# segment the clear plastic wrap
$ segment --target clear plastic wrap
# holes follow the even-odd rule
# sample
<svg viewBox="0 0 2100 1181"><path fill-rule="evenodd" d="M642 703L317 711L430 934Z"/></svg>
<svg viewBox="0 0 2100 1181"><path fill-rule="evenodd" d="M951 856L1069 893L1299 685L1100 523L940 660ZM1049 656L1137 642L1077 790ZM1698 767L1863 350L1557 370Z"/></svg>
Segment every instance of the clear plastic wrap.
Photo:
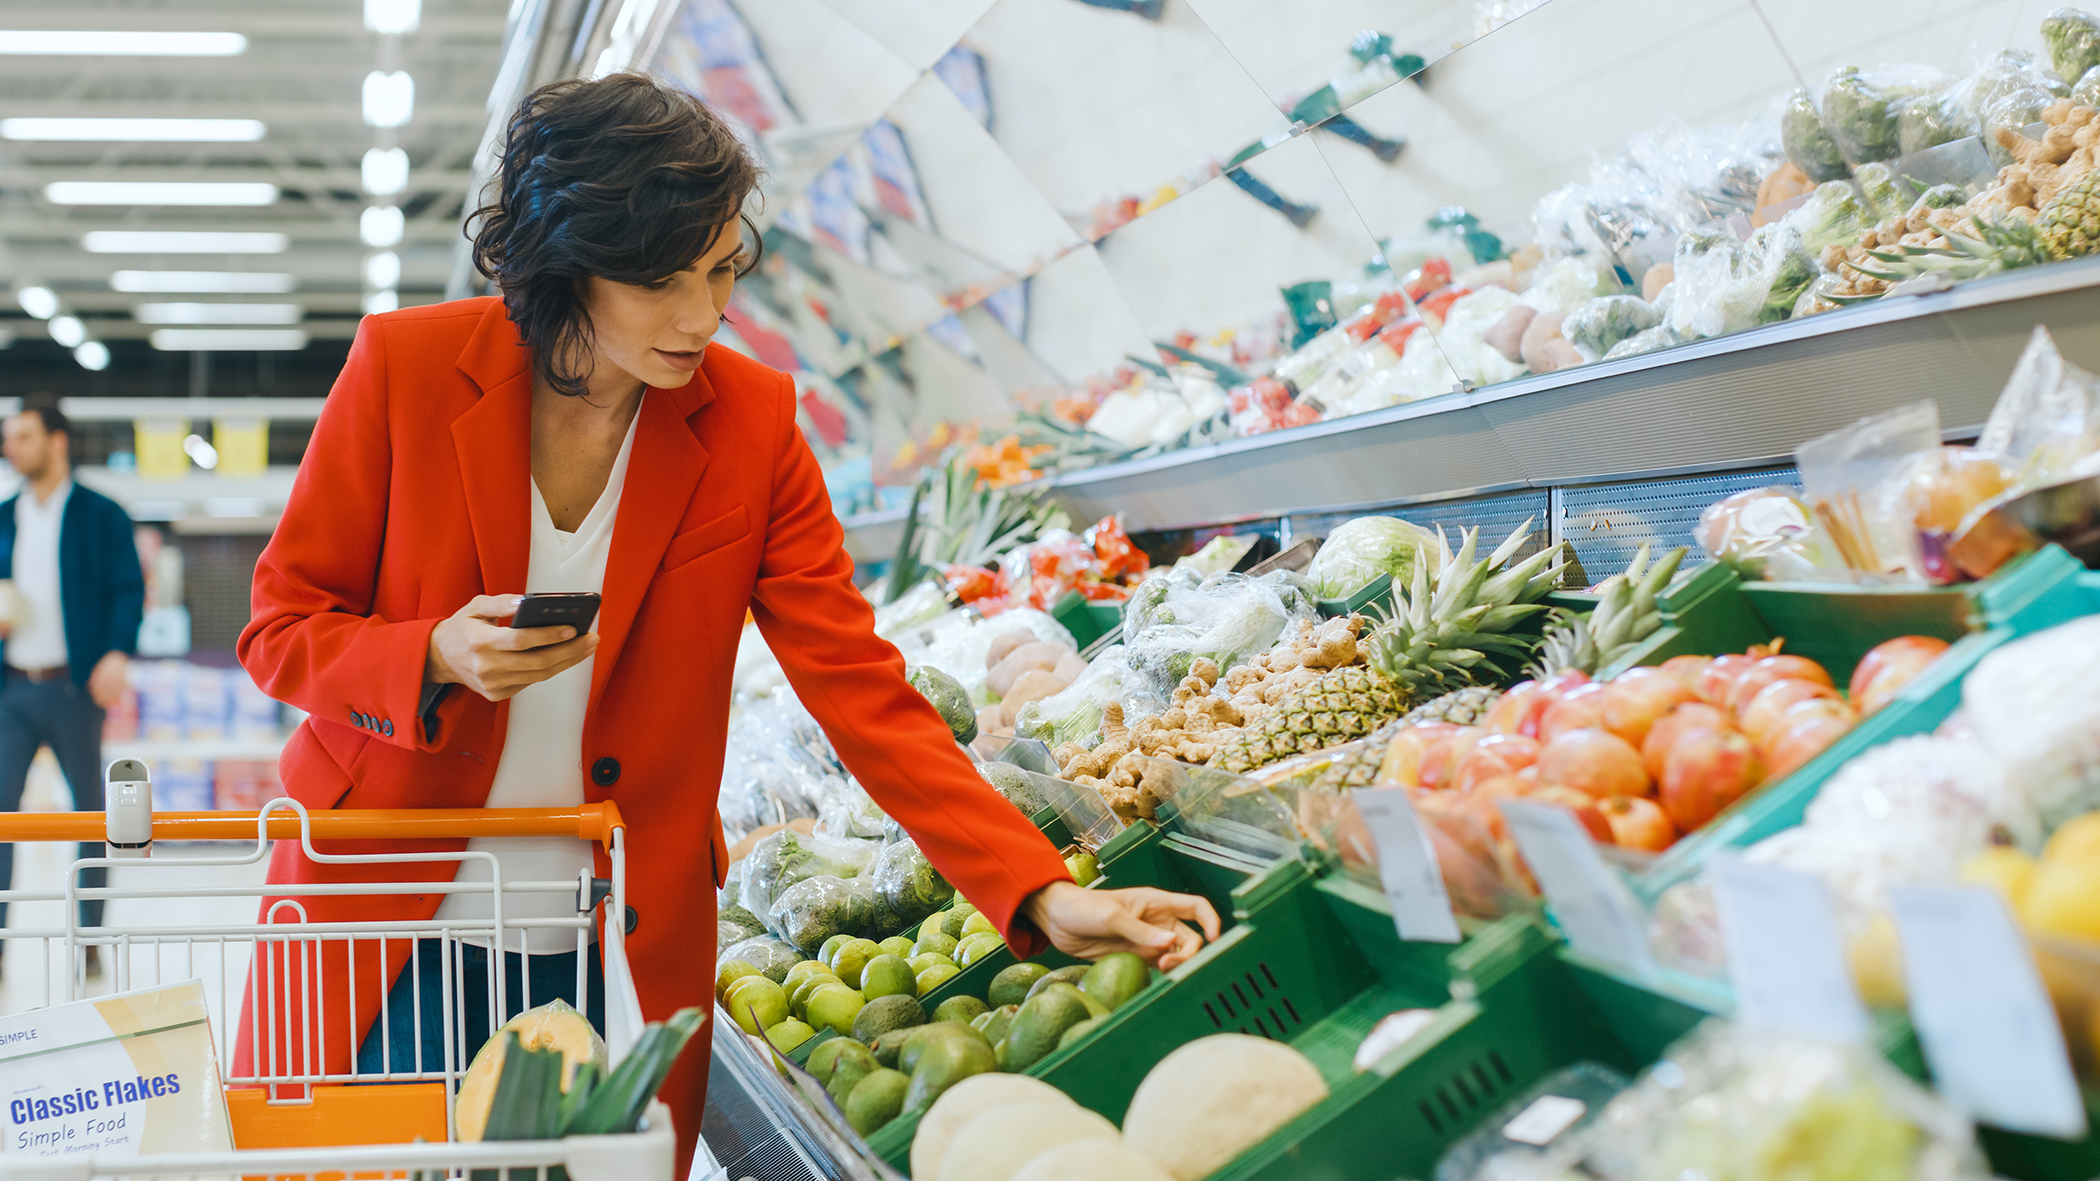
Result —
<svg viewBox="0 0 2100 1181"><path fill-rule="evenodd" d="M1997 141L1995 132L2002 126L2016 130L2040 118L2040 110L2055 98L2067 96L2071 87L2026 50L2002 49L1988 56L1977 69L1957 83L1951 91L1969 119L1977 125L1994 167L2002 167L2013 162L2011 154Z"/></svg>
<svg viewBox="0 0 2100 1181"><path fill-rule="evenodd" d="M2073 85L2070 96L2076 104L2091 107L2100 107L2100 66L2094 66L2079 77Z"/></svg>
<svg viewBox="0 0 2100 1181"><path fill-rule="evenodd" d="M804 958L793 945L770 935L765 935L748 939L736 944L722 948L718 951L718 962L739 961L749 964L777 983L783 981L789 969Z"/></svg>
<svg viewBox="0 0 2100 1181"><path fill-rule="evenodd" d="M745 876L741 901L744 908L767 923L768 928L778 933L782 929L775 910L785 892L800 882L819 876L851 877L859 874L874 857L874 841L836 842L781 829L759 840L744 860Z"/></svg>
<svg viewBox="0 0 2100 1181"><path fill-rule="evenodd" d="M877 857L869 873L875 892L890 912L898 916L905 925L918 922L942 907L954 896L955 889L933 866L913 840L905 839L887 845Z"/></svg>
<svg viewBox="0 0 2100 1181"><path fill-rule="evenodd" d="M778 896L773 911L773 924L781 938L807 956L812 955L833 935L846 933L858 935L867 928L869 917L862 902L844 879L830 875L818 875L799 881L788 887Z"/></svg>
<svg viewBox="0 0 2100 1181"><path fill-rule="evenodd" d="M1988 418L1977 445L1979 450L1999 456L2011 471L2014 492L2032 488L2070 474L2074 466L2100 449L2100 379L2064 359L2045 327L2037 326Z"/></svg>
<svg viewBox="0 0 2100 1181"><path fill-rule="evenodd" d="M1939 71L1921 65L1886 65L1867 70L1847 66L1833 72L1825 82L1820 105L1821 120L1844 157L1854 165L1892 159L1900 153L1900 117L1905 104L1947 88L1955 80Z"/></svg>
<svg viewBox="0 0 2100 1181"><path fill-rule="evenodd" d="M1841 180L1850 172L1843 152L1823 122L1814 99L1806 88L1798 88L1786 98L1781 117L1782 140L1787 159L1811 179L1819 183Z"/></svg>
<svg viewBox="0 0 2100 1181"><path fill-rule="evenodd" d="M1940 446L1938 406L1928 399L1870 417L1802 443L1796 453L1805 499L1851 569L1868 576L1903 574L1915 567L1916 535L1910 520L1876 493L1912 455Z"/></svg>
<svg viewBox="0 0 2100 1181"><path fill-rule="evenodd" d="M1591 300L1567 316L1562 325L1562 334L1589 363L1599 360L1617 343L1635 334L1659 326L1662 317L1654 306L1636 296L1614 295Z"/></svg>
<svg viewBox="0 0 2100 1181"><path fill-rule="evenodd" d="M1159 579L1147 578L1132 603L1144 602L1144 610L1134 610L1125 625L1125 658L1154 696L1169 697L1199 659L1208 659L1222 672L1274 645L1294 616L1268 581L1242 574L1222 573L1191 579L1192 572L1181 572Z"/></svg>
<svg viewBox="0 0 2100 1181"><path fill-rule="evenodd" d="M1063 692L1024 706L1016 722L1016 736L1041 740L1053 750L1068 742L1085 743L1098 733L1105 706L1111 701L1124 701L1128 717L1160 711L1161 703L1131 666L1123 646L1115 644L1093 659L1085 673Z"/></svg>
<svg viewBox="0 0 2100 1181"><path fill-rule="evenodd" d="M1898 141L1900 153L1907 156L1944 144L1981 134L1978 118L1963 106L1958 88L1951 86L1936 92L1915 97L1903 104L1898 117Z"/></svg>
<svg viewBox="0 0 2100 1181"><path fill-rule="evenodd" d="M1418 814L1429 836L1442 881L1456 914L1491 921L1524 906L1528 897L1519 877L1501 862L1494 839L1452 799L1438 798L1446 793L1413 793ZM1310 769L1270 785L1294 813L1301 833L1308 842L1336 856L1346 871L1374 889L1382 886L1378 847L1358 808L1353 789L1329 787L1319 782L1319 776ZM1343 758L1369 745L1359 741L1319 753Z"/></svg>
<svg viewBox="0 0 2100 1181"><path fill-rule="evenodd" d="M1963 681L1963 708L1974 731L2003 764L2005 780L2018 787L2037 816L2041 832L2052 830L2071 818L2100 807L2100 616L2088 616L2010 643L1985 656Z"/></svg>
<svg viewBox="0 0 2100 1181"><path fill-rule="evenodd" d="M1817 254L1830 246L1856 244L1863 230L1872 223L1872 214L1853 185L1842 181L1832 181L1818 186L1803 204L1787 214L1781 222L1798 232L1804 249Z"/></svg>
<svg viewBox="0 0 2100 1181"><path fill-rule="evenodd" d="M1487 334L1518 301L1517 296L1502 287L1484 287L1460 298L1450 306L1442 329L1436 333L1436 343L1452 370L1459 378L1476 386L1493 385L1523 375L1527 370L1521 362L1512 360L1486 342Z"/></svg>
<svg viewBox="0 0 2100 1181"><path fill-rule="evenodd" d="M1586 259L1562 256L1544 262L1532 272L1529 284L1519 296L1519 302L1542 313L1555 313L1564 316L1595 297L1616 292L1617 280L1608 278Z"/></svg>
<svg viewBox="0 0 2100 1181"><path fill-rule="evenodd" d="M2067 80L2078 80L2091 70L2100 67L2100 18L2079 9L2064 7L2052 10L2041 23L2041 36L2049 66L2058 77Z"/></svg>
<svg viewBox="0 0 2100 1181"><path fill-rule="evenodd" d="M1731 567L1746 580L1809 581L1849 577L1849 571L1796 488L1775 486L1736 493L1706 507L1692 536L1709 555Z"/></svg>
<svg viewBox="0 0 2100 1181"><path fill-rule="evenodd" d="M857 781L848 776L836 778L831 796L822 807L812 835L830 841L848 841L877 839L882 836L887 816Z"/></svg>
<svg viewBox="0 0 2100 1181"><path fill-rule="evenodd" d="M1680 343L1680 338L1668 325L1660 325L1635 334L1620 341L1604 354L1603 360L1612 360L1649 353Z"/></svg>
<svg viewBox="0 0 2100 1181"><path fill-rule="evenodd" d="M1382 574L1390 574L1397 585L1408 585L1423 546L1434 544L1434 535L1419 526L1396 517L1368 516L1348 520L1331 531L1304 573L1313 593L1322 599L1345 600L1367 587Z"/></svg>
<svg viewBox="0 0 2100 1181"><path fill-rule="evenodd" d="M1077 649L1070 631L1046 613L1028 608L1015 608L1002 612L994 619L983 619L971 611L959 611L943 617L897 642L908 663L935 667L960 683L977 706L991 704L995 696L989 686L987 656L996 640L1019 629L1026 629L1040 641ZM1027 585L1028 577L1024 572L1018 585Z"/></svg>

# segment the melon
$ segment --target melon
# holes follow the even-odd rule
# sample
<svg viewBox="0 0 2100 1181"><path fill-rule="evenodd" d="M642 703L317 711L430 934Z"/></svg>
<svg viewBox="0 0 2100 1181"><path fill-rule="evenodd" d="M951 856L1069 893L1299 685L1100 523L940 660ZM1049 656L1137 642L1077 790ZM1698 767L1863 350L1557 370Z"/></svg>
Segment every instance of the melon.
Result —
<svg viewBox="0 0 2100 1181"><path fill-rule="evenodd" d="M1155 1066L1141 1082L1124 1119L1124 1146L1156 1161L1177 1181L1199 1181L1327 1097L1328 1087L1316 1067L1301 1053L1281 1043L1242 1034L1218 1034L1181 1046Z"/></svg>
<svg viewBox="0 0 2100 1181"><path fill-rule="evenodd" d="M1117 1142L1120 1136L1113 1122L1066 1099L1006 1104L983 1113L960 1127L941 1162L937 1177L926 1181L1010 1181L1031 1159L1052 1148L1083 1141Z"/></svg>
<svg viewBox="0 0 2100 1181"><path fill-rule="evenodd" d="M1071 1102L1062 1092L1048 1084L1023 1075L987 1072L967 1077L951 1086L929 1107L917 1126L910 1154L911 1176L928 1181L938 1181L941 1162L958 1131L981 1114L1007 1104L1054 1101Z"/></svg>
<svg viewBox="0 0 2100 1181"><path fill-rule="evenodd" d="M1118 1143L1105 1140L1085 1140L1058 1146L1032 1157L1011 1181L1167 1181L1172 1181L1171 1176L1152 1160Z"/></svg>
<svg viewBox="0 0 2100 1181"><path fill-rule="evenodd" d="M565 1001L558 999L518 1014L488 1038L476 1054L462 1080L455 1104L456 1120L460 1140L472 1142L481 1140L501 1074L504 1056L504 1031L515 1033L522 1048L537 1050L557 1050L564 1055L562 1090L568 1092L579 1069L589 1064L602 1076L609 1066L607 1045L588 1019Z"/></svg>

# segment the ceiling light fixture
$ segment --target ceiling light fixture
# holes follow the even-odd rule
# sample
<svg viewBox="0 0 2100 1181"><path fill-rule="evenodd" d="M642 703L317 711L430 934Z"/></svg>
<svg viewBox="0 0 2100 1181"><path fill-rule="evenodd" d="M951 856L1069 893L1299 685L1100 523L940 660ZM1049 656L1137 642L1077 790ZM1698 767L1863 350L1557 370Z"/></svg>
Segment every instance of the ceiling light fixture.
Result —
<svg viewBox="0 0 2100 1181"><path fill-rule="evenodd" d="M364 0L364 24L370 31L384 35L401 35L415 31L419 25L421 4L420 0Z"/></svg>
<svg viewBox="0 0 2100 1181"><path fill-rule="evenodd" d="M411 75L404 71L389 72L374 70L364 78L362 90L362 109L364 121L372 127L399 127L408 123L412 117L414 102L414 83Z"/></svg>
<svg viewBox="0 0 2100 1181"><path fill-rule="evenodd" d="M366 284L372 288L385 289L397 287L401 276L401 263L398 254L389 251L368 256L365 261L364 272Z"/></svg>
<svg viewBox="0 0 2100 1181"><path fill-rule="evenodd" d="M388 289L368 293L363 299L363 312L368 315L391 312L399 309L399 298L397 290Z"/></svg>
<svg viewBox="0 0 2100 1181"><path fill-rule="evenodd" d="M410 165L406 151L398 147L369 149L362 158L361 173L363 186L367 192L379 196L396 195L407 187Z"/></svg>
<svg viewBox="0 0 2100 1181"><path fill-rule="evenodd" d="M51 319L48 323L50 338L64 348L71 349L79 345L86 339L85 326L81 320L71 315L61 315Z"/></svg>
<svg viewBox="0 0 2100 1181"><path fill-rule="evenodd" d="M7 30L0 30L0 55L114 55L137 56L232 56L244 53L249 43L242 34L226 32Z"/></svg>
<svg viewBox="0 0 2100 1181"><path fill-rule="evenodd" d="M265 304L167 302L139 304L134 310L134 317L139 323L167 325L292 325L300 322L304 311L299 304Z"/></svg>
<svg viewBox="0 0 2100 1181"><path fill-rule="evenodd" d="M369 206L360 215L360 236L365 245L378 248L393 247L402 240L405 232L405 218L399 207L387 206Z"/></svg>
<svg viewBox="0 0 2100 1181"><path fill-rule="evenodd" d="M151 293L282 294L294 290L296 280L292 274L263 272L119 270L110 277L111 290L127 293Z"/></svg>
<svg viewBox="0 0 2100 1181"><path fill-rule="evenodd" d="M220 206L262 206L275 203L279 196L278 185L262 182L145 182L123 181L65 181L45 185L45 196L51 203L65 205Z"/></svg>
<svg viewBox="0 0 2100 1181"><path fill-rule="evenodd" d="M147 254L261 254L282 253L288 249L289 235L272 232L183 231L90 231L83 235L82 246L86 252L108 254L128 253Z"/></svg>
<svg viewBox="0 0 2100 1181"><path fill-rule="evenodd" d="M72 352L77 363L87 370L99 372L106 369L110 362L110 353L106 345L99 341L88 340L77 346Z"/></svg>
<svg viewBox="0 0 2100 1181"><path fill-rule="evenodd" d="M163 328L151 332L149 340L152 347L161 351L299 351L308 345L308 333L298 329L227 329Z"/></svg>
<svg viewBox="0 0 2100 1181"><path fill-rule="evenodd" d="M56 314L59 305L56 295L47 287L37 285L22 288L17 294L16 298L23 310L36 319L47 320Z"/></svg>
<svg viewBox="0 0 2100 1181"><path fill-rule="evenodd" d="M19 141L83 142L252 142L261 140L267 132L263 122L249 119L161 118L67 118L19 117L0 119L0 139Z"/></svg>

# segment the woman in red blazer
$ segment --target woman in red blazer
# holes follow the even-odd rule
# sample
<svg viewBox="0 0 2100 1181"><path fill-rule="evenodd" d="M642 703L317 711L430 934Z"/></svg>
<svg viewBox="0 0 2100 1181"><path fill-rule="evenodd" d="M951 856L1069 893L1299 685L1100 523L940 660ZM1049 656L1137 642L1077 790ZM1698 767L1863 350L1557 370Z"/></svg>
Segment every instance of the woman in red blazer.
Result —
<svg viewBox="0 0 2100 1181"><path fill-rule="evenodd" d="M1048 942L1083 957L1129 948L1170 967L1191 955L1218 922L1202 900L1150 890L1088 891L1074 887L1053 847L978 777L937 714L906 682L899 653L875 635L816 461L797 429L793 379L710 343L746 252L738 218L756 171L728 128L692 98L636 75L552 85L529 97L511 124L495 202L480 212L476 258L503 294L367 317L316 428L282 520L254 572L253 618L240 639L241 661L265 691L310 713L281 757L286 790L308 808L482 808L498 780L514 698L577 668L574 751L535 772L546 789L617 803L626 820L633 931L625 944L646 1017L713 1002L715 894L726 858L716 803L730 707L732 663L747 608L847 766L935 864L1026 955ZM237 1074L348 1076L385 998L402 999L409 942L390 940L384 979L375 943L323 943L315 973L293 951L240 1018ZM571 540L602 496L617 496L596 633L505 627L549 524ZM374 866L311 863L288 841L273 852L272 881L452 880L460 861ZM308 921L429 920L443 894L304 897ZM704 1032L666 1085L685 1163L702 1117L707 1052ZM459 851L461 843L343 842L328 852ZM318 1043L300 1036L309 1003L317 1010Z"/></svg>

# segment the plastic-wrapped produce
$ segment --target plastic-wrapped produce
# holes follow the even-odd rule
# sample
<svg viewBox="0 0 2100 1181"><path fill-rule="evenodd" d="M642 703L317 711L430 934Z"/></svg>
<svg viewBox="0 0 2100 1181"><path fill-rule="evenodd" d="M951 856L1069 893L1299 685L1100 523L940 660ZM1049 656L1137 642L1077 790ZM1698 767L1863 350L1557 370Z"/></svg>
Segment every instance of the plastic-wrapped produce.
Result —
<svg viewBox="0 0 2100 1181"><path fill-rule="evenodd" d="M1769 487L1736 493L1706 507L1692 534L1704 550L1748 580L1801 580L1814 568L1847 577L1845 564L1795 487Z"/></svg>
<svg viewBox="0 0 2100 1181"><path fill-rule="evenodd" d="M1001 762L987 762L978 764L980 776L1023 814L1032 817L1049 805L1049 800L1040 792L1024 770L1013 764Z"/></svg>
<svg viewBox="0 0 2100 1181"><path fill-rule="evenodd" d="M1397 585L1408 585L1424 546L1435 544L1434 534L1404 519L1386 516L1364 516L1347 521L1330 532L1304 573L1314 593L1322 599L1343 600L1366 588L1382 574L1390 574Z"/></svg>
<svg viewBox="0 0 2100 1181"><path fill-rule="evenodd" d="M773 909L774 923L782 938L806 956L814 954L829 937L842 933L858 934L865 926L864 906L856 900L846 880L830 875L818 875L795 883L780 894Z"/></svg>
<svg viewBox="0 0 2100 1181"><path fill-rule="evenodd" d="M1830 245L1850 245L1857 242L1861 233L1873 219L1853 185L1840 181L1833 181L1818 186L1803 204L1781 220L1799 232L1804 249L1812 253L1819 253Z"/></svg>
<svg viewBox="0 0 2100 1181"><path fill-rule="evenodd" d="M1815 182L1841 181L1850 171L1843 152L1823 122L1813 99L1805 88L1798 88L1788 97L1781 118L1782 137L1787 159Z"/></svg>
<svg viewBox="0 0 2100 1181"><path fill-rule="evenodd" d="M1020 629L1026 629L1042 642L1076 648L1071 632L1046 613L1030 608L1015 608L1000 613L995 619L984 619L970 611L958 611L930 623L913 635L897 639L900 650L910 664L935 667L960 683L978 706L992 703L993 695L988 685L987 655L996 639ZM1023 571L1019 585L1026 585L1029 576Z"/></svg>
<svg viewBox="0 0 2100 1181"><path fill-rule="evenodd" d="M1568 315L1562 326L1563 335L1589 363L1598 360L1619 342L1637 333L1657 326L1662 319L1654 306L1636 296L1614 295L1592 300Z"/></svg>
<svg viewBox="0 0 2100 1181"><path fill-rule="evenodd" d="M751 938L718 951L718 963L734 960L749 964L777 983L784 980L789 969L804 958L793 945L775 937L769 935Z"/></svg>
<svg viewBox="0 0 2100 1181"><path fill-rule="evenodd" d="M718 947L766 934L766 928L760 919L736 902L718 909ZM728 932L732 930L739 932L732 936Z"/></svg>
<svg viewBox="0 0 2100 1181"><path fill-rule="evenodd" d="M1902 105L1897 122L1899 151L1904 156L1959 139L1980 134L1978 119L1961 104L1958 90L1951 88L1916 97Z"/></svg>
<svg viewBox="0 0 2100 1181"><path fill-rule="evenodd" d="M1976 733L2003 764L2006 781L2019 786L2036 812L2043 830L2051 830L2075 816L2100 808L2100 670L2100 616L2087 616L2005 645L1983 658L1962 684L1964 709Z"/></svg>
<svg viewBox="0 0 2100 1181"><path fill-rule="evenodd" d="M1584 258L1564 257L1545 262L1533 271L1529 285L1519 297L1519 302L1542 313L1558 313L1565 316L1597 296L1613 293L1618 288L1615 280L1604 274Z"/></svg>
<svg viewBox="0 0 2100 1181"><path fill-rule="evenodd" d="M1085 742L1099 731L1105 706L1111 701L1124 701L1129 713L1156 712L1161 706L1145 686L1142 678L1132 670L1123 646L1115 644L1093 659L1086 672L1063 692L1025 705L1016 721L1016 736L1042 740L1053 749L1068 742ZM1127 703L1138 699L1150 703L1149 711L1132 710Z"/></svg>
<svg viewBox="0 0 2100 1181"><path fill-rule="evenodd" d="M1668 326L1658 326L1635 334L1615 344L1604 356L1603 360L1612 360L1649 353L1672 346L1678 342L1677 337Z"/></svg>
<svg viewBox="0 0 2100 1181"><path fill-rule="evenodd" d="M774 910L784 892L803 881L816 876L851 877L861 872L873 855L874 842L833 842L783 829L760 839L747 856L741 903L746 910L766 921L770 930L781 930Z"/></svg>
<svg viewBox="0 0 2100 1181"><path fill-rule="evenodd" d="M1486 335L1509 309L1517 305L1517 297L1503 287L1483 287L1460 298L1448 309L1444 325L1436 334L1436 344L1455 374L1475 386L1485 386L1509 380L1526 373L1525 367L1486 343Z"/></svg>
<svg viewBox="0 0 2100 1181"><path fill-rule="evenodd" d="M2094 66L2078 78L2073 86L2069 97L2079 105L2091 107L2100 107L2100 66Z"/></svg>
<svg viewBox="0 0 2100 1181"><path fill-rule="evenodd" d="M2041 37L2051 67L2058 77L2067 80L2082 79L2087 72L2100 66L2100 19L2079 9L2066 7L2051 10L2041 24Z"/></svg>
<svg viewBox="0 0 2100 1181"><path fill-rule="evenodd" d="M858 782L850 777L835 777L835 791L822 808L813 832L817 838L834 841L848 841L878 839L882 836L887 815Z"/></svg>
<svg viewBox="0 0 2100 1181"><path fill-rule="evenodd" d="M955 893L954 887L939 873L915 843L909 839L886 845L869 872L875 891L886 907L907 925L921 920L946 905Z"/></svg>
<svg viewBox="0 0 2100 1181"><path fill-rule="evenodd" d="M1853 180L1872 216L1879 218L1904 213L1913 202L1914 196L1898 185L1894 171L1888 163L1878 161L1859 166L1853 174Z"/></svg>
<svg viewBox="0 0 2100 1181"><path fill-rule="evenodd" d="M1836 70L1826 82L1821 101L1822 120L1842 154L1854 164L1892 159L1900 153L1899 120L1903 103L1941 89L1953 80L1922 66L1883 66L1866 73L1853 66Z"/></svg>
<svg viewBox="0 0 2100 1181"><path fill-rule="evenodd" d="M1153 587L1146 610L1133 621L1126 621L1125 646L1128 662L1157 696L1169 696L1197 658L1210 659L1222 672L1275 644L1292 616L1271 586L1245 574L1212 574L1190 587L1185 577L1177 575L1141 585L1140 594Z"/></svg>
<svg viewBox="0 0 2100 1181"><path fill-rule="evenodd" d="M1759 228L1747 243L1739 243L1729 235L1711 231L1693 231L1681 236L1674 266L1673 295L1665 325L1678 341L1725 335L1788 317L1802 290L1818 276L1821 267L1808 252L1797 228L1784 221Z"/></svg>

